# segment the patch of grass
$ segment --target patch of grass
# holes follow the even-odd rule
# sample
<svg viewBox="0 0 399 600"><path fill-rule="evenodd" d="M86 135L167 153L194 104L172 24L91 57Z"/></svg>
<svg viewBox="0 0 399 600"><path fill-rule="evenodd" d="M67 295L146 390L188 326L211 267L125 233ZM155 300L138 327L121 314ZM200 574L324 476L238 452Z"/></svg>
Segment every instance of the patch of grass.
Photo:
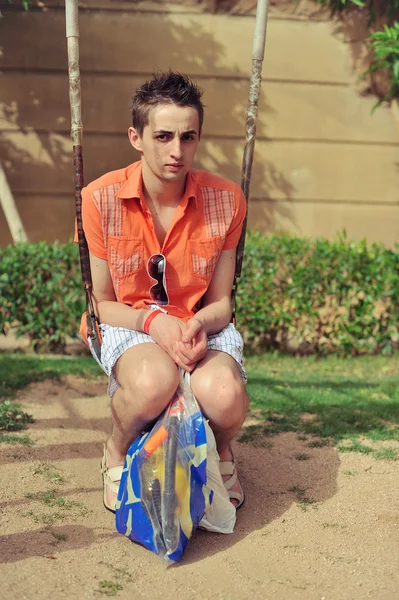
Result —
<svg viewBox="0 0 399 600"><path fill-rule="evenodd" d="M32 446L36 444L35 443L30 437L26 435L22 436L9 434L0 434L0 443L15 444L19 444L28 446Z"/></svg>
<svg viewBox="0 0 399 600"><path fill-rule="evenodd" d="M100 561L99 564L107 566L113 573L117 580L122 579L128 581L133 581L133 577L132 576L128 571L124 569L119 567L115 567L113 564L105 562L106 561Z"/></svg>
<svg viewBox="0 0 399 600"><path fill-rule="evenodd" d="M298 501L298 507L302 509L300 510L306 511L310 505L314 505L317 503L316 502L313 498L309 497L303 497L299 503ZM316 506L313 506L313 508L316 508Z"/></svg>
<svg viewBox="0 0 399 600"><path fill-rule="evenodd" d="M305 496L306 492L306 490L298 487L299 486L291 486L288 490L288 492L295 494L298 507L302 509L304 511L306 511L310 505L313 505L317 502L313 499Z"/></svg>
<svg viewBox="0 0 399 600"><path fill-rule="evenodd" d="M399 440L399 355L387 357L380 356L340 359L331 356L324 359L309 358L296 358L271 354L248 357L246 363L249 381L248 390L251 400L251 407L259 424L252 425L251 438L274 435L281 432L295 431L299 437L315 436L308 442L307 447L321 447L328 444L338 444L340 450L346 440L352 440L350 448L346 447L343 451L370 452L360 440ZM393 457L395 452L384 452L380 456Z"/></svg>
<svg viewBox="0 0 399 600"><path fill-rule="evenodd" d="M358 452L364 454L369 454L377 460L382 460L395 461L399 460L399 448L387 447L389 448L374 448L370 446L365 445L355 438L351 438L350 440L347 440L339 445L338 446L338 450L341 452Z"/></svg>
<svg viewBox="0 0 399 600"><path fill-rule="evenodd" d="M57 507L62 508L68 510L75 508L81 508L85 506L82 503L66 500L62 497L57 497L57 490L49 490L43 492L29 493L24 496L29 499L34 500L43 504L50 507Z"/></svg>
<svg viewBox="0 0 399 600"><path fill-rule="evenodd" d="M38 524L43 525L47 528L49 528L53 526L59 522L65 520L65 514L63 514L56 512L49 514L40 513L36 513L33 511L25 511L23 514L24 517L30 517L34 522Z"/></svg>
<svg viewBox="0 0 399 600"><path fill-rule="evenodd" d="M24 388L28 383L43 381L47 379L52 379L59 380L64 375L74 375L92 379L99 377L104 375L97 363L90 356L68 357L64 356L60 357L34 356L30 355L5 353L0 355L0 399L10 399L14 398L17 391Z"/></svg>
<svg viewBox="0 0 399 600"><path fill-rule="evenodd" d="M96 591L109 597L111 597L116 596L118 592L123 590L123 588L118 582L106 580L101 580L99 583L99 587Z"/></svg>
<svg viewBox="0 0 399 600"><path fill-rule="evenodd" d="M249 425L242 429L238 437L238 441L244 443L251 443L255 447L272 448L274 444L269 440L265 439L265 436L261 428L256 425Z"/></svg>
<svg viewBox="0 0 399 600"><path fill-rule="evenodd" d="M350 443L343 443L337 446L340 452L358 452L364 454L373 454L374 450L371 447L361 443L358 439L352 439L347 441Z"/></svg>
<svg viewBox="0 0 399 600"><path fill-rule="evenodd" d="M301 461L306 461L310 459L310 455L308 454L303 453L299 453L295 455L295 459Z"/></svg>
<svg viewBox="0 0 399 600"><path fill-rule="evenodd" d="M307 444L306 443L306 447L311 448L319 448L324 447L331 444L330 440L325 438L325 439L320 440L316 440L312 441Z"/></svg>
<svg viewBox="0 0 399 600"><path fill-rule="evenodd" d="M7 400L0 404L0 430L11 431L16 431L26 429L28 423L33 423L34 421L33 417L22 410L20 404L14 404Z"/></svg>
<svg viewBox="0 0 399 600"><path fill-rule="evenodd" d="M57 490L48 490L48 491L33 493L29 493L24 496L28 499L32 500L47 508L52 510L44 512L35 512L31 510L23 513L23 516L32 518L35 523L39 523L48 528L65 519L67 514L76 517L77 515L84 516L88 514L89 508L82 503L74 501L67 500L64 498L57 495Z"/></svg>
<svg viewBox="0 0 399 600"><path fill-rule="evenodd" d="M58 534L54 532L51 531L51 535L55 538L54 541L48 543L51 545L55 546L62 542L64 542L68 539L66 535L62 534Z"/></svg>
<svg viewBox="0 0 399 600"><path fill-rule="evenodd" d="M34 475L40 475L46 479L58 485L63 485L64 481L63 477L59 473L59 469L53 465L48 463L41 463L34 467L33 472Z"/></svg>
<svg viewBox="0 0 399 600"><path fill-rule="evenodd" d="M304 496L306 492L306 490L298 487L299 486L290 486L292 487L288 488L288 492L290 492L296 495L298 499L302 499Z"/></svg>
<svg viewBox="0 0 399 600"><path fill-rule="evenodd" d="M344 472L343 470L343 475L350 477L357 475L357 472L349 470L345 470Z"/></svg>
<svg viewBox="0 0 399 600"><path fill-rule="evenodd" d="M378 449L374 450L373 456L378 460L398 461L399 459L399 449L395 448L384 448L382 449Z"/></svg>
<svg viewBox="0 0 399 600"><path fill-rule="evenodd" d="M346 529L347 527L346 525L342 525L338 523L333 523L324 522L322 525L323 529L331 528L342 529Z"/></svg>

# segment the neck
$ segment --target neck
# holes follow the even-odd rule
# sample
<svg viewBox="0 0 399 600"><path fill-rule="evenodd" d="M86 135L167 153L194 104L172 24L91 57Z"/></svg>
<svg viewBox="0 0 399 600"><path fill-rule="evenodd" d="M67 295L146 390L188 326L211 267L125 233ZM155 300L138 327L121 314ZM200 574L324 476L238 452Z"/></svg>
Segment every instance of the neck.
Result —
<svg viewBox="0 0 399 600"><path fill-rule="evenodd" d="M157 206L172 206L177 207L184 194L186 185L186 177L180 181L176 181L166 182L159 179L148 167L146 163L142 160L142 170L143 192L147 200L149 199Z"/></svg>

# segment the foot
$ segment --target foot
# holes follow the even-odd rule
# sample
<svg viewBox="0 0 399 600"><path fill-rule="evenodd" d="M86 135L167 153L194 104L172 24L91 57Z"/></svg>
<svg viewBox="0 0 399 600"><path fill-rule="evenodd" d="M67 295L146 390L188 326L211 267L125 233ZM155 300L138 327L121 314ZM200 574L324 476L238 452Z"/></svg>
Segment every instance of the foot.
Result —
<svg viewBox="0 0 399 600"><path fill-rule="evenodd" d="M220 453L220 465L219 463L220 470L224 483L226 489L229 495L231 503L238 509L244 503L245 495L241 485L238 479L233 455L230 447L225 450L226 451Z"/></svg>
<svg viewBox="0 0 399 600"><path fill-rule="evenodd" d="M101 470L103 481L103 501L105 508L115 513L120 481L122 474L123 464L115 464L115 459L112 460L111 456L108 451L107 445L104 445L104 451L101 463Z"/></svg>

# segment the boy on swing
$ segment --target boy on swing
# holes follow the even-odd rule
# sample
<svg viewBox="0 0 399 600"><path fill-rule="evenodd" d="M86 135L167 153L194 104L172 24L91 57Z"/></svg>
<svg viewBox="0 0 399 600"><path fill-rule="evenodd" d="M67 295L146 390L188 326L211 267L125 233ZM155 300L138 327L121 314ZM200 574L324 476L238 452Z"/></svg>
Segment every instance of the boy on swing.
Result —
<svg viewBox="0 0 399 600"><path fill-rule="evenodd" d="M93 286L93 299L99 320L102 339L101 366L109 377L108 391L111 398L112 435L104 447L102 466L104 506L115 512L118 488L126 453L131 443L168 405L179 383L178 366L191 373L192 390L215 435L220 461L220 470L232 503L238 508L244 502L244 493L237 477L230 442L242 425L248 409L248 398L245 388L246 377L242 359L243 341L232 322L231 293L234 276L236 251L246 210L245 197L237 184L206 172L191 169L202 131L203 109L200 90L188 77L170 71L153 77L135 91L132 110L133 126L128 129L129 142L141 155L141 160L123 169L107 173L82 190L83 226L89 247ZM80 334L87 340L84 318Z"/></svg>

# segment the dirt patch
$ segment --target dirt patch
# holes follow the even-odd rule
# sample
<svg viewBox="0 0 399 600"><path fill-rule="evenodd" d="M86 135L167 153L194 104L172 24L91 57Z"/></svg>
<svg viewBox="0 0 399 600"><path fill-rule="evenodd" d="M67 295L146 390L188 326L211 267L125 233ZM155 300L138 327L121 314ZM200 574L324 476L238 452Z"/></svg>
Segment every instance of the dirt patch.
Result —
<svg viewBox="0 0 399 600"><path fill-rule="evenodd" d="M106 382L94 383L68 377L63 384L48 382L30 385L17 399L37 420L27 431L36 444L32 447L0 445L0 474L2 482L0 496L0 583L1 595L8 600L90 599L113 595L124 600L143 597L154 599L168 598L238 600L253 598L349 600L366 599L391 600L399 597L399 581L397 565L399 530L399 462L376 461L368 455L348 453L340 454L332 447L310 448L292 432L272 437L270 447L256 447L236 442L234 447L247 500L239 512L235 534L224 536L198 532L192 539L180 564L165 571L156 556L116 533L113 515L103 508L99 467L102 447L110 428Z"/></svg>

